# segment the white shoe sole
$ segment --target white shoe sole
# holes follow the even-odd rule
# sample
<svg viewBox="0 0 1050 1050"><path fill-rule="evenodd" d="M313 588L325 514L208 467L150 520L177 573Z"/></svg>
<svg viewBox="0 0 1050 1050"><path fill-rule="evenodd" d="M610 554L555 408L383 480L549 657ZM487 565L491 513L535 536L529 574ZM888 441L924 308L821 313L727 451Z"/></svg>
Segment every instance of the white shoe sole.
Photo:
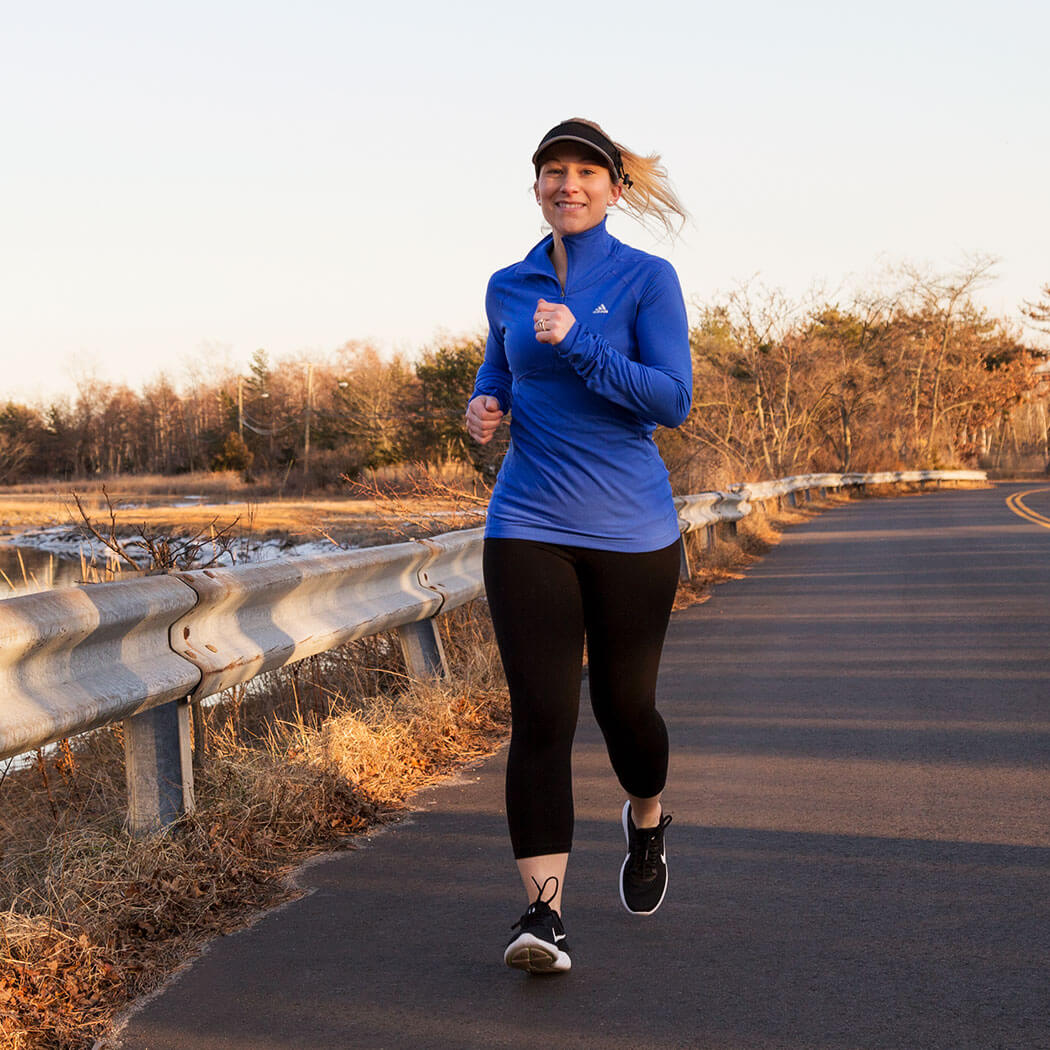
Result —
<svg viewBox="0 0 1050 1050"><path fill-rule="evenodd" d="M630 908L625 898L624 891L624 873L630 857L630 845L628 819L630 804L629 799L624 805L622 812L622 825L628 849L628 854L621 867L619 881L619 891L621 902L629 914L637 916L647 916L653 914L661 905L666 895L669 878L665 879L663 893L653 908L647 911L637 911ZM664 862L666 870L666 857Z"/></svg>
<svg viewBox="0 0 1050 1050"><path fill-rule="evenodd" d="M510 967L536 974L567 972L571 967L571 960L569 955L548 942L529 933L523 933L508 945L504 954L504 961Z"/></svg>

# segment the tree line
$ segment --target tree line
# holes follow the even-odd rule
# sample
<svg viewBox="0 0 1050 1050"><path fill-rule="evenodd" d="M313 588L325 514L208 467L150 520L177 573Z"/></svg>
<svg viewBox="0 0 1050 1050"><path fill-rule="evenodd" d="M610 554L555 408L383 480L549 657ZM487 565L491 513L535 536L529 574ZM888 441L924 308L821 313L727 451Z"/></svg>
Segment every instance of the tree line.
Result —
<svg viewBox="0 0 1050 1050"><path fill-rule="evenodd" d="M844 303L817 299L808 305L788 302L780 293L743 286L716 305L705 307L692 333L695 390L692 414L669 443L681 471L724 478L778 477L802 472L979 466L1047 465L1049 460L1047 405L1050 377L1045 371L1048 356L1011 323L992 317L974 302L974 293L991 279L991 261L982 259L956 272L936 275L907 268L892 289L856 294ZM1024 304L1023 311L1035 327L1050 332L1050 284L1038 302Z"/></svg>
<svg viewBox="0 0 1050 1050"><path fill-rule="evenodd" d="M1014 327L977 306L973 295L991 277L991 263L982 259L947 276L903 271L894 289L794 304L778 292L747 285L701 309L690 336L694 367L694 406L680 430L658 434L662 450L679 491L713 488L730 482L809 472L1048 462L1047 356ZM36 407L10 402L0 408L0 482L230 470L252 477L295 472L297 481L321 487L337 484L341 476L401 463L467 461L491 480L507 440L480 449L468 442L462 414L485 348L482 335L443 340L415 356L382 354L373 346L353 342L322 358L289 358L274 362L260 349L243 375L227 369L210 376L197 374L178 388L164 375L139 390L94 379L82 382L75 397ZM1036 329L1050 330L1050 289L1022 308Z"/></svg>
<svg viewBox="0 0 1050 1050"><path fill-rule="evenodd" d="M482 337L459 337L424 350L414 361L403 354L385 356L369 344L351 343L320 359L290 358L273 362L265 350L257 350L243 375L226 368L211 376L197 375L179 388L164 374L137 392L127 386L91 379L81 382L75 396L35 407L9 402L0 407L0 482L14 483L43 478L77 479L86 477L235 470L250 478L294 471L318 487L338 483L340 476L397 463L470 458L461 422L465 401L485 349Z"/></svg>

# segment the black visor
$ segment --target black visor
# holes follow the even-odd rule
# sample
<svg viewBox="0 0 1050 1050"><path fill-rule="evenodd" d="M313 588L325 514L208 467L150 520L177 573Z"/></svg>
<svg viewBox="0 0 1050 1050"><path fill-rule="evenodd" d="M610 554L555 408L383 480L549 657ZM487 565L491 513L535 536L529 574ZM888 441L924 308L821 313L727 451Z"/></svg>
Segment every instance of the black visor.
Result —
<svg viewBox="0 0 1050 1050"><path fill-rule="evenodd" d="M625 178L621 156L619 150L603 133L588 125L577 121L566 121L553 128L543 137L532 158L537 174L539 173L539 158L544 151L557 142L569 141L585 145L602 157L613 176L614 182Z"/></svg>

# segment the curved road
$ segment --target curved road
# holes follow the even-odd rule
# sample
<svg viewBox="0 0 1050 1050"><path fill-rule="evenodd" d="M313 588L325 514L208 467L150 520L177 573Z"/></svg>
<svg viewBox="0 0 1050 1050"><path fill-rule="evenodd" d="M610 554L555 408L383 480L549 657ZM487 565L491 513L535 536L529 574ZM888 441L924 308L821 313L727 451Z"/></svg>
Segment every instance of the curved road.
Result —
<svg viewBox="0 0 1050 1050"><path fill-rule="evenodd" d="M711 601L674 615L661 674L661 704L673 736L668 900L655 917L639 920L622 912L615 885L623 850L618 820L622 800L589 714L581 722L576 755L577 837L565 907L574 965L564 978L530 978L502 967L501 948L520 909L502 818L502 755L425 796L412 820L300 873L307 896L216 945L132 1019L122 1036L125 1050L267 1050L281 1048L689 1048L721 1050L1045 1050L1050 1041L1050 486L1031 484L844 504L792 530L745 578L717 588Z"/></svg>

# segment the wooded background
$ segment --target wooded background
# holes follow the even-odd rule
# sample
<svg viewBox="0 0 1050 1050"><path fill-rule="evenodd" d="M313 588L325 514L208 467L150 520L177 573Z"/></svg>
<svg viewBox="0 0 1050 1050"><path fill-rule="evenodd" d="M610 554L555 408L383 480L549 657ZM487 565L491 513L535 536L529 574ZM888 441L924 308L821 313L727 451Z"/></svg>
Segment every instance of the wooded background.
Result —
<svg viewBox="0 0 1050 1050"><path fill-rule="evenodd" d="M717 303L702 305L690 336L694 366L694 405L680 430L659 432L658 440L678 491L701 491L729 483L808 472L967 466L1045 469L1050 461L1047 402L1050 395L1050 356L1038 343L1050 327L1050 284L1022 308L1029 324L1023 330L989 314L974 303L974 293L992 279L992 260L979 259L953 273L936 275L912 269L899 270L893 287L840 299L813 295L808 302L788 302L780 292L744 285ZM325 490L363 471L397 463L471 462L484 479L493 479L506 445L506 429L485 449L469 443L462 423L465 405L484 352L484 335L448 338L413 355L384 355L371 345L351 341L333 353L271 360L263 349L256 352L245 375L220 366L194 369L178 384L165 373L138 392L118 383L85 380L75 395L40 407L9 402L0 409L0 482L232 470L253 478L277 473L303 487Z"/></svg>

